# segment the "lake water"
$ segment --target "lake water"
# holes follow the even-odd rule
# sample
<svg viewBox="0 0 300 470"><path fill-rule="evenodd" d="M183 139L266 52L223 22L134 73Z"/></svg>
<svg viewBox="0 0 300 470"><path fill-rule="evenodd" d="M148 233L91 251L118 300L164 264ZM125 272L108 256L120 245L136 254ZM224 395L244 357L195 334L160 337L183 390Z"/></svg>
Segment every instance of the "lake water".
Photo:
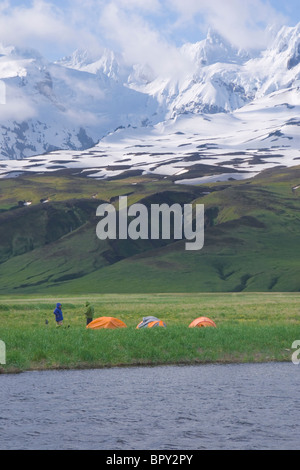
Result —
<svg viewBox="0 0 300 470"><path fill-rule="evenodd" d="M45 449L152 450L253 449L300 449L299 395L300 385L300 367L290 363L271 363L267 364L176 366L137 368L126 368L74 371L28 372L17 375L0 375L0 446L1 450L16 449Z"/></svg>

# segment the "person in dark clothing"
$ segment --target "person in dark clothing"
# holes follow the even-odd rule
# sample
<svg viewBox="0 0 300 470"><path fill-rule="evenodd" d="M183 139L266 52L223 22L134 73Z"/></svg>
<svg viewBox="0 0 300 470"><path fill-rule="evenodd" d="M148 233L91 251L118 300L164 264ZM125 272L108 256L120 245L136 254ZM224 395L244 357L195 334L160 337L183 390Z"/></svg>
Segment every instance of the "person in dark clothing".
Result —
<svg viewBox="0 0 300 470"><path fill-rule="evenodd" d="M58 326L62 326L63 324L63 319L62 306L59 302L58 304L57 302L55 310L53 312L55 316L56 324Z"/></svg>
<svg viewBox="0 0 300 470"><path fill-rule="evenodd" d="M87 300L86 305L86 309L84 313L85 313L86 319L86 323L87 325L93 321L94 315L94 308Z"/></svg>

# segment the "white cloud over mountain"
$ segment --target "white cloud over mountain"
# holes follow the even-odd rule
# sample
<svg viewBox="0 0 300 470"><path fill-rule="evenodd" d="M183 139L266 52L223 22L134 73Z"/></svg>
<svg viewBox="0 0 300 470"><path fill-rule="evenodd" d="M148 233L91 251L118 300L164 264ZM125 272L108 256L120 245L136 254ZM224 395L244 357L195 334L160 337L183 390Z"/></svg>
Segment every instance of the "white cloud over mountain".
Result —
<svg viewBox="0 0 300 470"><path fill-rule="evenodd" d="M158 168L166 170L171 157L170 172L183 171L188 160L220 164L222 157L214 161L208 150L233 156L233 167L244 167L244 156L261 168L261 150L269 147L268 163L273 156L277 164L298 160L299 141L296 136L299 128L300 84L300 26L279 28L283 18L264 0L212 0L164 0L97 0L51 2L43 0L36 0L30 3L6 1L0 5L0 82L6 96L5 105L0 98L0 154L8 163L1 162L0 174L15 168L13 160L38 156L43 163L34 163L34 168L56 169L58 156L65 150L65 158L71 165L104 166L101 177L106 174L105 165L127 161L126 166L146 171ZM188 30L205 30L209 24L214 26L201 41L181 43ZM147 151L129 157L125 148L135 146L134 137L138 147L150 147ZM60 60L53 61L49 55L59 56L71 47L78 49ZM95 155L88 162L85 151L96 145ZM160 143L166 131L169 135L166 153ZM249 148L259 150L259 154L248 154ZM18 167L25 167L29 163L17 161ZM190 146L192 153L178 150ZM204 145L205 156L197 149ZM270 20L275 26L265 28ZM212 139L218 147L210 146ZM175 137L184 133L189 137ZM51 156L40 157L51 151ZM235 157L239 151L243 157ZM152 145L156 152L149 151Z"/></svg>
<svg viewBox="0 0 300 470"><path fill-rule="evenodd" d="M175 65L177 59L174 47L188 41L190 31L199 31L199 40L210 26L215 29L234 45L246 48L264 48L269 37L267 26L272 23L282 25L287 22L284 16L271 7L269 3L262 0L190 0L69 0L57 1L36 0L29 2L17 2L6 0L0 5L0 42L19 46L32 47L38 46L42 54L53 59L56 53L56 58L77 47L99 50L104 47L118 48L130 62L144 53L144 57L149 61L152 55L157 56L160 47L160 63L171 56Z"/></svg>

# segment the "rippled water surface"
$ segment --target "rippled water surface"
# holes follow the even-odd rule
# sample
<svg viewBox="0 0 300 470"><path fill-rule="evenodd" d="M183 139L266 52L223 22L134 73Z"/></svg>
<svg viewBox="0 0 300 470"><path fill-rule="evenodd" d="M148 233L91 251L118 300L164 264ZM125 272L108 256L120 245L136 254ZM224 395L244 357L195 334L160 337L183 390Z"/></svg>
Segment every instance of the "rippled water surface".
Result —
<svg viewBox="0 0 300 470"><path fill-rule="evenodd" d="M179 366L72 371L30 372L17 375L0 375L0 423L1 449L82 449L117 450L176 450L221 449L300 449L299 395L300 383L300 366L281 364Z"/></svg>

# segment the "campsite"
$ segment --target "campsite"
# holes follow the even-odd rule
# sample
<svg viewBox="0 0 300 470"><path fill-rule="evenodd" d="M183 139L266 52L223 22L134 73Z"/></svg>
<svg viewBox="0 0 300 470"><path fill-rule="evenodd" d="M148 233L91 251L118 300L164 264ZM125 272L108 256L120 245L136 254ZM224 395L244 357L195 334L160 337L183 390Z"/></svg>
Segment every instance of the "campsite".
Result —
<svg viewBox="0 0 300 470"><path fill-rule="evenodd" d="M72 369L173 364L242 363L280 361L290 361L293 353L292 345L295 339L300 337L299 314L299 295L295 293L178 294L117 294L95 295L87 297L95 306L95 317L112 317L120 319L128 327L113 329L99 329L95 330L86 328L85 319L83 314L86 296L60 297L64 313L64 326L57 329L52 311L57 299L50 297L3 297L0 305L2 321L1 337L7 346L7 364L0 365L0 373L7 373L34 370ZM155 316L166 324L165 328L145 328L137 329L137 325L147 316ZM207 317L215 322L217 328L188 328L192 321L201 316Z"/></svg>
<svg viewBox="0 0 300 470"><path fill-rule="evenodd" d="M1 183L3 190L0 196L2 256L1 285L1 339L6 345L6 364L0 364L0 373L35 370L72 369L171 364L243 363L250 362L291 361L293 342L300 337L299 317L300 312L298 248L299 196L291 191L298 181L300 173L299 168L271 171L247 182L231 181L206 185L201 188L174 184L170 181L138 176L109 181L91 181L69 174L45 176L23 176L16 180L4 179ZM96 209L101 201L113 201L119 194L130 194L130 203L162 203L167 199L169 203L198 201L205 203L206 213L205 248L192 252L184 250L184 240L142 240L100 241L96 236ZM84 313L87 300L95 307L94 321L105 316L125 323L126 327L116 329L87 327ZM63 304L64 326L56 328L53 311L58 301ZM217 327L191 328L191 323L203 317L209 319ZM147 317L157 318L163 327L137 328ZM39 203L46 181L52 201L47 205ZM33 200L29 208L14 207L19 199ZM98 193L97 202L88 195ZM77 193L69 193L76 186ZM203 190L212 192L203 195Z"/></svg>
<svg viewBox="0 0 300 470"><path fill-rule="evenodd" d="M98 466L130 464L143 470L150 465L202 463L203 450L299 450L300 434L296 392L300 386L300 305L300 0L209 0L85 0L7 0L0 2L0 404L0 450L105 450L106 459L98 452Z"/></svg>

